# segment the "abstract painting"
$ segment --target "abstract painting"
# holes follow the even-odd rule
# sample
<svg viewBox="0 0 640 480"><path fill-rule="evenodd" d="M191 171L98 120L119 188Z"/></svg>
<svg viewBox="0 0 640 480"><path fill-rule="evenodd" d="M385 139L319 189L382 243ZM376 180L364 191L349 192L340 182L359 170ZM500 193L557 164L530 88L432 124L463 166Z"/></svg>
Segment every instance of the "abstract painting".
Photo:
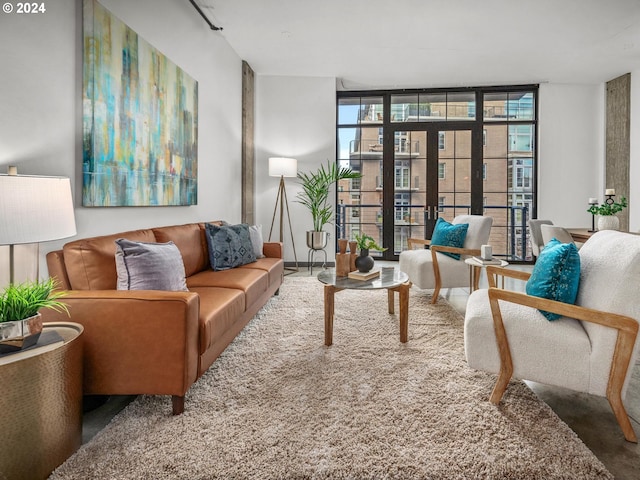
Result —
<svg viewBox="0 0 640 480"><path fill-rule="evenodd" d="M83 206L107 207L122 206L197 205L197 155L198 83L164 55L143 39L95 0L84 0L83 99Z"/></svg>

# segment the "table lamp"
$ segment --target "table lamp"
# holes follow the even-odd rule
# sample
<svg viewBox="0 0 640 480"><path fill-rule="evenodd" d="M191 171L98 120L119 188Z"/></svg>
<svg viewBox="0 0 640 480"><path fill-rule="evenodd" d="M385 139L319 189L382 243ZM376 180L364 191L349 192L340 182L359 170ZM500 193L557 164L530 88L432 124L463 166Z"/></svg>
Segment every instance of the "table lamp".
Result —
<svg viewBox="0 0 640 480"><path fill-rule="evenodd" d="M70 178L23 175L18 175L16 167L9 167L9 175L0 174L0 245L9 245L9 282L13 284L15 279L14 264L14 245L44 242L70 237L76 234L76 229L70 183ZM36 274L36 280L39 280L39 267ZM39 258L35 264L39 266Z"/></svg>

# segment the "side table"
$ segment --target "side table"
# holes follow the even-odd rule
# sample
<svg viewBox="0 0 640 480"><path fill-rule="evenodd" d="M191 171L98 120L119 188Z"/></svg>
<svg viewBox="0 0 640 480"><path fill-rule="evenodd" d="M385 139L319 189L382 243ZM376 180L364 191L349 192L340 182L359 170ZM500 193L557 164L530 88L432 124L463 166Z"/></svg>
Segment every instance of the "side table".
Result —
<svg viewBox="0 0 640 480"><path fill-rule="evenodd" d="M3 385L0 397L0 423L2 427L4 448L0 448L0 479L44 479L78 449L82 442L82 341L83 325L69 322L44 323L43 333L53 330L61 337L61 341L42 346L36 346L20 352L0 357L0 377Z"/></svg>
<svg viewBox="0 0 640 480"><path fill-rule="evenodd" d="M487 266L492 265L500 267L505 267L509 265L508 261L500 260L500 265L494 264L481 265L475 261L471 258L466 258L465 263L469 265L470 279L470 293L478 289L480 274L481 270L486 269ZM502 283L501 285L504 289L504 277L502 277ZM497 278L496 283L497 285Z"/></svg>

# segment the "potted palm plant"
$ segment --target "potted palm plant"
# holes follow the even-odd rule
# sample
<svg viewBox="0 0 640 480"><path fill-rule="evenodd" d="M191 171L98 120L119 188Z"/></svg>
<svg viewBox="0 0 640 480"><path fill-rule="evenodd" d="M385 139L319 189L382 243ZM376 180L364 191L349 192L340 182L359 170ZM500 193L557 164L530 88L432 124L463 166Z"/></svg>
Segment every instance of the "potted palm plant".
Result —
<svg viewBox="0 0 640 480"><path fill-rule="evenodd" d="M44 281L25 282L20 284L10 284L0 294L0 353L5 353L30 347L37 342L43 327L40 311L41 308L50 308L68 313L67 305L58 300L65 295L65 291L56 291L57 283L52 277Z"/></svg>
<svg viewBox="0 0 640 480"><path fill-rule="evenodd" d="M299 172L297 176L303 189L297 195L297 201L309 209L312 216L313 230L307 231L307 245L310 249L319 250L324 248L327 243L328 233L323 230L324 225L332 222L334 214L333 206L328 199L332 185L343 179L360 178L361 174L348 167L338 167L336 163L327 162L326 166L322 164L317 171L309 173Z"/></svg>

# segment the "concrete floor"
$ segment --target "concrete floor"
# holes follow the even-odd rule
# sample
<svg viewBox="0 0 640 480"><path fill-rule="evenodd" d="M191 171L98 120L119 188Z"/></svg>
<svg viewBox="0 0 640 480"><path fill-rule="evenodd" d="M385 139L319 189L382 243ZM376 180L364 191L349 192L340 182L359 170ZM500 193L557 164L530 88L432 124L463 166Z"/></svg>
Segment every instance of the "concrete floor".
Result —
<svg viewBox="0 0 640 480"><path fill-rule="evenodd" d="M551 387L531 382L526 382L536 395L548 404L554 411L578 436L618 480L640 480L640 445L626 442L606 399L557 387ZM83 443L87 442L98 432L123 408L136 396L111 396L101 405L84 414L83 425ZM627 394L625 405L630 416L636 434L640 437L640 360L635 369ZM459 311L464 315L469 289L458 288L443 290L442 295ZM516 290L523 290L525 285L521 282L507 280L505 288ZM307 267L301 267L299 272L291 274L298 276L309 276ZM480 288L486 288L486 277L482 274ZM531 269L531 266L511 266L510 268ZM398 265L394 262L377 262L382 264ZM317 274L322 268L314 268L312 273Z"/></svg>

